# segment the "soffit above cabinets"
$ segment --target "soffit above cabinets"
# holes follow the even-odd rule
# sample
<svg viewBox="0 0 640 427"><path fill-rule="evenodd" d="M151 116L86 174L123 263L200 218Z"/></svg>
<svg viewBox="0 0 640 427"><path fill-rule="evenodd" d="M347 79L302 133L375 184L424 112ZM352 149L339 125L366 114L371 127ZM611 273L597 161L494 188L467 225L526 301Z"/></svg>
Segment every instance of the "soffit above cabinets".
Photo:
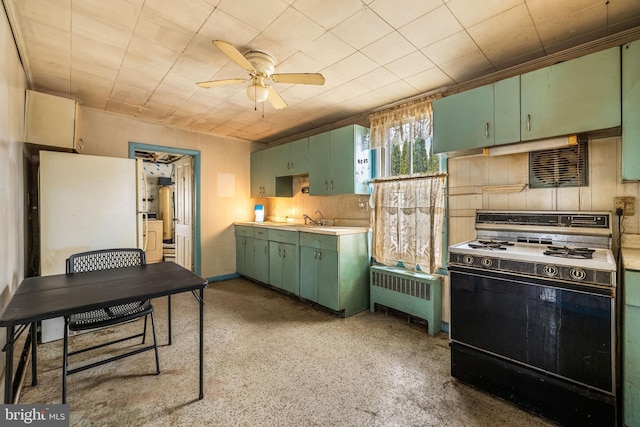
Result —
<svg viewBox="0 0 640 427"><path fill-rule="evenodd" d="M368 112L396 102L490 74L640 25L640 3L636 0L578 0L567 2L552 0L508 0L481 2L470 0L234 0L62 0L4 0L32 89L75 99L83 106L123 114L172 127L260 142L272 142ZM210 42L219 38L233 43L240 51L261 50L275 57L277 72L321 72L327 80L324 86L274 84L289 107L278 111L269 104L254 109L242 84L208 89L197 88L195 82L246 76L244 71Z"/></svg>

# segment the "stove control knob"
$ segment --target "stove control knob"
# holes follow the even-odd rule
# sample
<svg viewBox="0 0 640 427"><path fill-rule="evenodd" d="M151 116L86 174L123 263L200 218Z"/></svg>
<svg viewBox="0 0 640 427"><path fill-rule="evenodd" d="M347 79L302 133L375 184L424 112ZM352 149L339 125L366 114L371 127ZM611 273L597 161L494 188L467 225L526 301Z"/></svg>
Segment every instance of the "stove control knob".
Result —
<svg viewBox="0 0 640 427"><path fill-rule="evenodd" d="M493 263L493 260L490 258L483 258L481 261L483 267L491 267Z"/></svg>
<svg viewBox="0 0 640 427"><path fill-rule="evenodd" d="M586 277L586 273L584 270L580 269L579 269L574 268L570 269L570 275L572 279L577 280L584 280Z"/></svg>
<svg viewBox="0 0 640 427"><path fill-rule="evenodd" d="M474 257L469 255L467 255L463 257L463 262L468 265L472 265L474 262Z"/></svg>
<svg viewBox="0 0 640 427"><path fill-rule="evenodd" d="M558 274L558 269L556 266L550 265L545 265L543 269L543 272L546 276L551 277L556 277Z"/></svg>

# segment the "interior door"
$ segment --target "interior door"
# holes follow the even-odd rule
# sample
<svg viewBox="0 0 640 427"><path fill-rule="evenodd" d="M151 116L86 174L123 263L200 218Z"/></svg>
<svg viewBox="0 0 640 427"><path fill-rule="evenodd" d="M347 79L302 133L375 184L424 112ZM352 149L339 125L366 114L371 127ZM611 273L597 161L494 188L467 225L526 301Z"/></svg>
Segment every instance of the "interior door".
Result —
<svg viewBox="0 0 640 427"><path fill-rule="evenodd" d="M185 156L174 163L175 179L175 233L176 255L176 263L190 270L193 269L193 170L193 160L191 156Z"/></svg>

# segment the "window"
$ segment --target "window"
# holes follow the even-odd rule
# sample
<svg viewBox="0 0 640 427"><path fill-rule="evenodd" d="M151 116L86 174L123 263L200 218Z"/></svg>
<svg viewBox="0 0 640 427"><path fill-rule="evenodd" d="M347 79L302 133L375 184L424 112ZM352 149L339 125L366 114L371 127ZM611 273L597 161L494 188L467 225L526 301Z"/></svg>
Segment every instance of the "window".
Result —
<svg viewBox="0 0 640 427"><path fill-rule="evenodd" d="M414 101L386 110L371 115L371 148L378 149L379 167L378 176L393 176L432 173L439 172L440 168L439 156L433 154L432 143L432 110L431 103L435 97L430 97Z"/></svg>

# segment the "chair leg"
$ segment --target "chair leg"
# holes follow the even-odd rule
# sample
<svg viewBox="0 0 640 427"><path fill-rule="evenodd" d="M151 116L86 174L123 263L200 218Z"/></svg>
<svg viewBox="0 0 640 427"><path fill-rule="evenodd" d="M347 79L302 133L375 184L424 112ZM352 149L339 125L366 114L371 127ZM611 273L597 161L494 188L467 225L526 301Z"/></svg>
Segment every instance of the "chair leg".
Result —
<svg viewBox="0 0 640 427"><path fill-rule="evenodd" d="M64 317L64 328L63 351L63 356L62 377L62 404L66 404L66 383L68 363L68 317Z"/></svg>
<svg viewBox="0 0 640 427"><path fill-rule="evenodd" d="M156 362L157 374L160 374L159 358L157 345L156 332L155 326L154 315L153 310L151 313L151 321L153 336L154 346L155 356Z"/></svg>
<svg viewBox="0 0 640 427"><path fill-rule="evenodd" d="M147 317L149 316L145 316L144 319L144 325L142 337L142 343L140 344L144 344L146 339L147 321Z"/></svg>

